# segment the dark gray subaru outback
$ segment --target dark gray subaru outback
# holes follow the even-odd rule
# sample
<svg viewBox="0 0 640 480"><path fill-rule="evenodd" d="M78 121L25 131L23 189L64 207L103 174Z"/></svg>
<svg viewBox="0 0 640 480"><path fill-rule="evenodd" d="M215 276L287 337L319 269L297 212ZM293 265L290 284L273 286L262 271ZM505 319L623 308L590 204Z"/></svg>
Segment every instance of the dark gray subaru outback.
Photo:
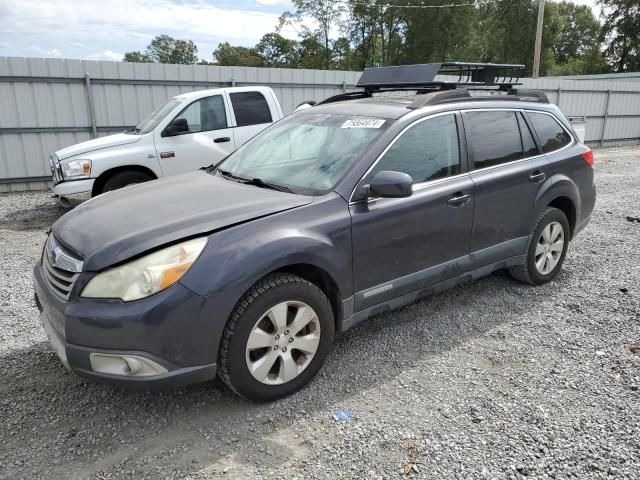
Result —
<svg viewBox="0 0 640 480"><path fill-rule="evenodd" d="M360 82L363 91L341 95L289 116L267 129L220 163L205 170L142 184L99 196L63 216L53 226L34 274L35 293L43 325L58 356L68 368L91 379L125 385L172 386L214 379L216 373L232 390L247 398L266 402L295 392L312 379L329 353L334 336L373 315L409 303L435 292L507 267L516 279L536 286L550 281L559 273L570 242L589 220L595 201L593 153L580 143L566 119L540 92L514 89L513 73L519 66L468 64L428 65L366 69ZM459 75L456 82L435 81L438 70Z"/></svg>

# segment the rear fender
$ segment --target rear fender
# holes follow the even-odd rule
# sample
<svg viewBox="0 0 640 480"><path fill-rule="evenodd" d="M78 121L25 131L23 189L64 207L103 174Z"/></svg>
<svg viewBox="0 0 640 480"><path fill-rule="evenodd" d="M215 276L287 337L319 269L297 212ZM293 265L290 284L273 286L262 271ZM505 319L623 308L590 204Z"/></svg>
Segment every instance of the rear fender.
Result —
<svg viewBox="0 0 640 480"><path fill-rule="evenodd" d="M566 175L559 173L547 179L539 191L535 199L534 217L531 225L547 207L555 200L561 197L566 197L572 202L576 213L576 218L580 218L581 201L579 191L575 183Z"/></svg>

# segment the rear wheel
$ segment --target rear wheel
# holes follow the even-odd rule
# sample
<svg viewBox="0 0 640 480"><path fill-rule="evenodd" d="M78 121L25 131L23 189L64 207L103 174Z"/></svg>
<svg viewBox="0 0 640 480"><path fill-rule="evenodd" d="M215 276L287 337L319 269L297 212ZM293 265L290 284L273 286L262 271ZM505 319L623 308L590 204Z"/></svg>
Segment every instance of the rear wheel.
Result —
<svg viewBox="0 0 640 480"><path fill-rule="evenodd" d="M326 296L317 286L297 276L289 274L274 274L260 281L240 300L225 328L219 354L219 375L225 384L242 397L257 401L271 401L288 395L300 389L314 377L321 367L330 349L334 335L334 322L332 309Z"/></svg>
<svg viewBox="0 0 640 480"><path fill-rule="evenodd" d="M512 267L509 271L514 278L520 281L534 285L541 285L554 279L561 269L569 245L569 224L566 216L560 209L549 207L538 218L527 252L527 260L525 264Z"/></svg>
<svg viewBox="0 0 640 480"><path fill-rule="evenodd" d="M154 178L144 172L136 171L123 171L114 175L106 181L101 193L116 190L131 185L145 182L153 179Z"/></svg>

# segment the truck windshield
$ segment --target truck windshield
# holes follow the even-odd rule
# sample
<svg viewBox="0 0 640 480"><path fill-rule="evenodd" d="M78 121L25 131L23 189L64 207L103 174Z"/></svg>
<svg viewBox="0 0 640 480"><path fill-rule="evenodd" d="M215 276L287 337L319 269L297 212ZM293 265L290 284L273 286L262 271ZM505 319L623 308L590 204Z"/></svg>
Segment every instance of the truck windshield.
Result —
<svg viewBox="0 0 640 480"><path fill-rule="evenodd" d="M355 160L388 126L389 120L345 115L301 113L292 115L273 125L240 148L224 160L213 173L218 171L232 178L253 179L280 185L305 192L321 192L331 190L349 169Z"/></svg>
<svg viewBox="0 0 640 480"><path fill-rule="evenodd" d="M177 99L170 99L169 101L155 110L141 122L132 130L131 130L126 133L145 134L154 130L159 123L175 108L182 102Z"/></svg>

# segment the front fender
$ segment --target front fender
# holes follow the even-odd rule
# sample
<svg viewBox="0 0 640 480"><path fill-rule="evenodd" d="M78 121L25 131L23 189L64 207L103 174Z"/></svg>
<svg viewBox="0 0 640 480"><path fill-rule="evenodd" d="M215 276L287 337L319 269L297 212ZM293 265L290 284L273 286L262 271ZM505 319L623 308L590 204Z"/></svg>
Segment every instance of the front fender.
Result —
<svg viewBox="0 0 640 480"><path fill-rule="evenodd" d="M237 299L261 278L273 271L295 264L308 264L323 270L335 281L342 299L352 295L351 254L351 236L350 219L345 201L336 195L336 199L324 201L252 221L212 234L205 250L195 264L181 280L182 284L197 294L205 296L230 295Z"/></svg>
<svg viewBox="0 0 640 480"><path fill-rule="evenodd" d="M92 166L91 177L96 178L106 172L115 168L129 166L137 166L145 168L151 171L158 179L163 176L157 159L154 145L145 138L143 141L130 144L116 146L92 152L81 157L92 159Z"/></svg>

